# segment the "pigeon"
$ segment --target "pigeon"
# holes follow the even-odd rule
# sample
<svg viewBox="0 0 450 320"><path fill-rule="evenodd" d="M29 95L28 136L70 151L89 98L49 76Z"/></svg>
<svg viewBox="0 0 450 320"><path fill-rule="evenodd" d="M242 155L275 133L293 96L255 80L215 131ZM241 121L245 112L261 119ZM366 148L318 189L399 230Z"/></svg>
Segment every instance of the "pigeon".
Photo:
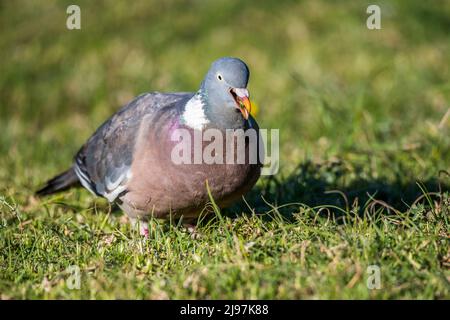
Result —
<svg viewBox="0 0 450 320"><path fill-rule="evenodd" d="M184 225L193 226L211 199L222 209L238 200L252 188L260 177L264 151L261 143L258 124L251 114L251 104L248 91L249 69L243 61L237 58L225 57L217 60L212 63L197 92L187 92L167 93L153 92L141 94L104 122L78 151L70 168L47 182L45 186L35 193L39 196L51 195L80 185L95 195L106 198L109 202L117 204L128 216L133 224L139 224L141 234L148 235L148 221L150 217L165 219L181 219ZM210 150L212 141L223 147L215 149L210 153L216 161L196 160L198 148L200 157ZM174 154L183 155L186 162L174 161ZM186 139L174 138L179 132L187 134ZM216 133L209 140L204 137L209 132ZM237 161L239 153L243 153L244 161ZM257 135L256 139L250 139L249 131ZM237 142L239 136L245 138L242 145ZM194 137L203 137L197 145ZM255 152L257 161L250 161ZM182 152L174 152L181 147Z"/></svg>

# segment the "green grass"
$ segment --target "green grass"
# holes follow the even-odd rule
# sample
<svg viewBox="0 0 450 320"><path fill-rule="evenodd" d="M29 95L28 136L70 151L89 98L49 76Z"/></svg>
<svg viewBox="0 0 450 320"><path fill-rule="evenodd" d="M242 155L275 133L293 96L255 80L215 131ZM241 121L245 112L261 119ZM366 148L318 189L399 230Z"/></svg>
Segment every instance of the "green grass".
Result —
<svg viewBox="0 0 450 320"><path fill-rule="evenodd" d="M81 1L82 31L67 31L65 9L72 1L17 1L0 3L0 260L0 298L139 298L161 299L196 298L337 299L450 298L450 118L447 113L450 107L450 3L446 1L381 1L382 30L371 31L366 28L366 9L370 2L298 1L218 1L140 1L133 4L123 1ZM118 211L81 189L40 200L32 194L46 179L67 168L79 147L106 118L134 96L147 91L195 91L212 60L225 55L239 56L248 63L252 72L249 89L260 110L257 119L262 128L280 128L281 168L279 175L262 178L244 201L199 224L201 239L194 239L179 227L152 220L152 232L145 242ZM81 290L69 290L67 268L75 264L81 270ZM373 265L381 267L381 289L369 290L367 267Z"/></svg>

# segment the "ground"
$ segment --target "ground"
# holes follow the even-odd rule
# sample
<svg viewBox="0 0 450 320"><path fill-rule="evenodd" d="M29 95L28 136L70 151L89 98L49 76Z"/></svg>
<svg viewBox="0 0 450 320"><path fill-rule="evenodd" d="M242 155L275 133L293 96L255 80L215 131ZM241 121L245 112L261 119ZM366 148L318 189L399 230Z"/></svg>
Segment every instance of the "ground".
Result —
<svg viewBox="0 0 450 320"><path fill-rule="evenodd" d="M381 2L381 31L366 28L368 2L296 1L216 1L76 1L81 9L81 30L66 30L66 7L74 1L13 1L0 3L0 263L0 298L72 298L173 299L186 298L337 299L450 298L450 175L450 85L449 55L450 2L397 1ZM32 194L47 179L67 168L79 147L107 117L137 94L150 91L195 91L212 60L227 55L240 57L251 67L250 92L260 109L256 117L261 127L280 129L280 173L262 178L241 203L221 211L209 204L212 217L199 223L200 238L194 239L180 227L154 220L148 240L141 238L117 209L80 188L39 200Z"/></svg>

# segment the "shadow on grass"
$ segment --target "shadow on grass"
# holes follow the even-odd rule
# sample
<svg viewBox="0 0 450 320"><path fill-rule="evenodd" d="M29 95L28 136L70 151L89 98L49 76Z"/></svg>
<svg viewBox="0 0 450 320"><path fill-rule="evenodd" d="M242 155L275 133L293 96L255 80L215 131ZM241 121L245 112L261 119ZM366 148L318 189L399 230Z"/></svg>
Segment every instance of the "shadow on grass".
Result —
<svg viewBox="0 0 450 320"><path fill-rule="evenodd" d="M396 211L405 212L414 204L421 203L425 205L432 205L433 201L439 201L441 194L450 191L450 186L444 182L450 180L450 176L445 172L441 172L440 177L429 179L425 181L410 181L398 176L392 181L388 182L382 179L363 178L364 174L360 172L349 172L342 163L338 162L319 165L308 161L300 164L291 174L284 178L279 178L275 176L267 177L246 196L244 200L224 210L226 216L233 217L246 212L251 212L250 207L258 214L280 207L277 211L285 218L290 220L295 212L299 212L299 206L306 206L312 208L328 208L327 212L340 216L344 211L355 210L361 215L368 208L373 209L375 205L382 206L389 212ZM352 183L346 183L346 179L350 179L350 175L356 175L358 178L352 178Z"/></svg>
<svg viewBox="0 0 450 320"><path fill-rule="evenodd" d="M434 206L433 201L442 201L442 193L450 192L450 186L443 182L450 181L450 175L446 172L442 172L439 179L438 177L422 181L409 180L399 175L392 181L388 182L382 179L363 178L365 172L349 171L342 162L331 162L324 164L317 164L307 161L299 164L293 172L285 177L274 176L266 177L261 177L262 181L249 193L245 196L245 200L239 202L228 208L222 210L224 216L235 218L244 214L251 214L252 209L255 213L263 215L275 208L287 221L292 221L294 213L299 212L299 206L313 208L317 211L321 208L328 208L321 213L325 215L331 213L337 220L351 210L361 215L368 209L372 213L376 213L376 209L383 207L386 213L405 212L414 204L422 203L426 206ZM91 204L99 209L107 211L116 216L121 216L124 212L115 204L110 207L106 202L102 205L97 203ZM203 224L209 222L215 216L212 212L201 219ZM352 183L345 183L348 178L352 178ZM263 218L271 220L271 216L267 215ZM350 177L355 174L357 178Z"/></svg>

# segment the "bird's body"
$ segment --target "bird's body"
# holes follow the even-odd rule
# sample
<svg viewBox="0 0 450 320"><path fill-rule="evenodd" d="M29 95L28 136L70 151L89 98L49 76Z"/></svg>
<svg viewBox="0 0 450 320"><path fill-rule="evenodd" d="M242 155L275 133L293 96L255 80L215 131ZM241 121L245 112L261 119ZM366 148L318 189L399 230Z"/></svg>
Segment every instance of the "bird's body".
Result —
<svg viewBox="0 0 450 320"><path fill-rule="evenodd" d="M77 154L72 168L50 181L37 193L43 195L66 189L79 181L82 185L93 193L107 198L111 202L116 202L129 217L144 220L150 216L161 218L181 218L189 220L197 217L209 199L206 180L212 196L221 207L227 206L251 189L260 175L260 161L251 164L249 160L250 145L248 140L241 151L234 139L231 145L234 153L245 152L246 156L244 163L226 163L226 130L255 129L258 135L258 128L254 119L247 114L247 120L243 111L236 107L232 109L224 105L221 111L218 105L210 107L208 102L212 89L205 90L205 79L198 93L149 93L141 95L129 103L98 128ZM195 162L194 138L210 129L222 133L224 150L222 162L215 163ZM174 148L180 145L180 140L174 139L174 133L185 132L192 139L185 150L189 150L189 163L177 163L174 159ZM199 149L203 152L211 142L201 140ZM188 141L183 141L185 148Z"/></svg>

